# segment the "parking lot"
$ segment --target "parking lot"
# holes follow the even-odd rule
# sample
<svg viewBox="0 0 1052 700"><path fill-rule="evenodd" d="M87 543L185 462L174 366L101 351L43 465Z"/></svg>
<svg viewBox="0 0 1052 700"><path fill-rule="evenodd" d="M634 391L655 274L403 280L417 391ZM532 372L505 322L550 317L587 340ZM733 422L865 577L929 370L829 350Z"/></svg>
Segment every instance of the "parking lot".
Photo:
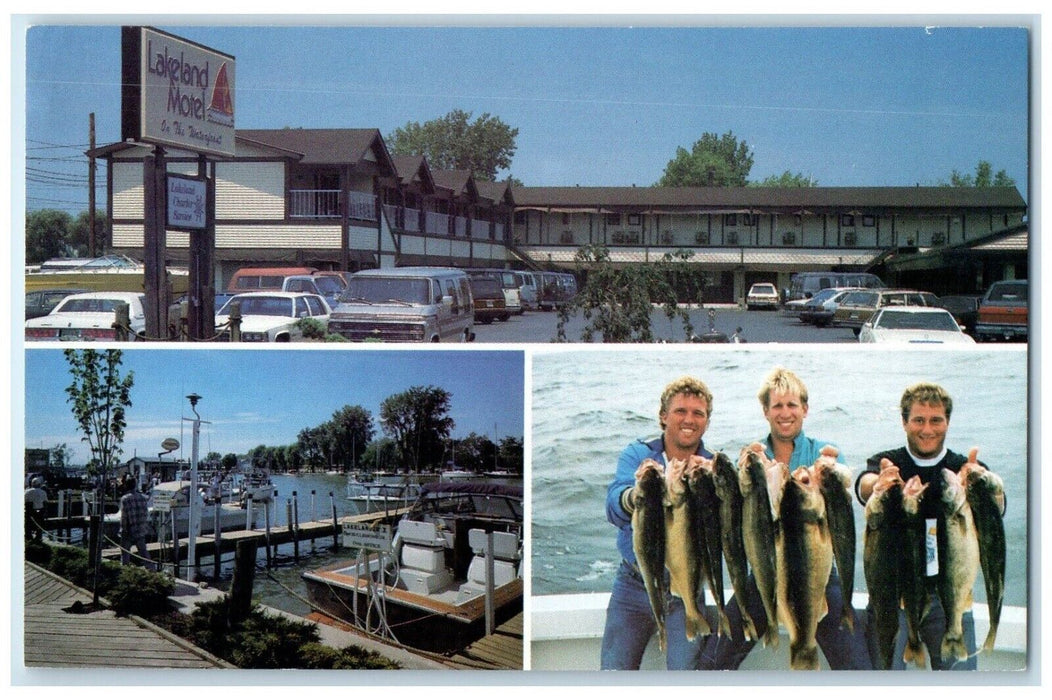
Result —
<svg viewBox="0 0 1052 700"><path fill-rule="evenodd" d="M716 331L730 337L740 326L742 335L747 343L858 343L857 338L849 328L819 328L802 323L796 318L783 315L782 311L758 310L746 311L730 305L713 307L714 317L712 324ZM487 325L475 324L476 343L548 343L557 338L558 313L554 312L528 311L519 316L512 316L507 322L497 322ZM685 337L681 321L677 318L670 322L659 308L652 313L652 331L656 341L685 342ZM695 334L700 336L710 330L709 309L691 309L689 313ZM579 315L567 323L567 340L579 343L585 322Z"/></svg>

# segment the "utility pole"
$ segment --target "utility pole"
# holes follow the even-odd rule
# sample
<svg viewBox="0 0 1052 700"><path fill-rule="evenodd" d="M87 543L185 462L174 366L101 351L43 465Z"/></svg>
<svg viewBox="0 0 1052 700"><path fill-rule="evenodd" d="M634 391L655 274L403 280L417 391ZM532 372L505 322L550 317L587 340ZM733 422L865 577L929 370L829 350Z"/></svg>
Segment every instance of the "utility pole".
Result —
<svg viewBox="0 0 1052 700"><path fill-rule="evenodd" d="M94 155L89 154L88 173L88 223L89 227L88 236L88 257L96 257L96 238L95 233L96 221L95 217L96 205L95 199L96 191L95 171L96 161ZM93 154L96 145L95 124L95 113L91 112L89 116L89 153Z"/></svg>

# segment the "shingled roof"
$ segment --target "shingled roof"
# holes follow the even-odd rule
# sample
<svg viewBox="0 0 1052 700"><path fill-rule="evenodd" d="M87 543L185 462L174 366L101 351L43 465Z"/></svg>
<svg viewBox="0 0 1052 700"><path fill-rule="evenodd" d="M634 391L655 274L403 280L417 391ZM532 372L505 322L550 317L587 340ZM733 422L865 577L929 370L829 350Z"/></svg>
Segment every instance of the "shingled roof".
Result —
<svg viewBox="0 0 1052 700"><path fill-rule="evenodd" d="M513 187L512 194L517 208L570 208L618 210L622 209L665 210L687 210L700 208L751 209L776 209L784 211L812 211L820 209L856 209L863 210L905 208L952 209L991 209L1026 210L1026 204L1015 187L842 187L788 188L758 187Z"/></svg>
<svg viewBox="0 0 1052 700"><path fill-rule="evenodd" d="M375 129L300 129L285 129L237 130L236 138L292 152L301 156L298 162L309 165L353 165L365 160L375 161L382 173L395 175L395 168L390 155L379 131ZM368 157L371 150L373 157Z"/></svg>

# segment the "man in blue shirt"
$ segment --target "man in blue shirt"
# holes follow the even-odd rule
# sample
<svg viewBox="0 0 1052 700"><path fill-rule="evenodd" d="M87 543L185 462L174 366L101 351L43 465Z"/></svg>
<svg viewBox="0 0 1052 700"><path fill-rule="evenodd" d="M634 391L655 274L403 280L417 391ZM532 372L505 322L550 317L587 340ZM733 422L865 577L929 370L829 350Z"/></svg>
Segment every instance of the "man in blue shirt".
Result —
<svg viewBox="0 0 1052 700"><path fill-rule="evenodd" d="M798 467L811 467L821 456L838 457L838 450L833 444L804 435L803 424L808 412L808 391L801 379L791 371L777 366L767 377L758 395L770 432L762 442L767 459L787 464L791 472ZM862 618L853 612L854 632L841 627L842 607L845 603L838 573L834 567L826 588L828 614L817 624L816 639L831 669L836 670L872 670ZM766 617L755 581L750 573L748 590L743 597L737 592L725 608L733 630L730 638L712 636L707 639L701 665L707 669L737 669L756 643L745 639L739 604L742 597L761 637L767 632ZM847 605L852 592L847 592Z"/></svg>
<svg viewBox="0 0 1052 700"><path fill-rule="evenodd" d="M599 667L604 670L637 670L647 645L657 628L632 545L632 493L635 483L635 472L643 460L649 458L664 466L670 459L687 459L695 454L710 459L714 455L705 449L702 439L712 411L712 394L704 383L692 377L683 377L667 385L661 397L658 419L663 435L650 440L638 440L626 447L619 458L614 478L609 487L606 502L607 519L618 529L617 545L622 561L615 578L608 607ZM665 596L670 601L667 612L667 667L671 670L688 670L699 668L699 656L705 637L690 641L686 635L686 620L683 602L679 598Z"/></svg>

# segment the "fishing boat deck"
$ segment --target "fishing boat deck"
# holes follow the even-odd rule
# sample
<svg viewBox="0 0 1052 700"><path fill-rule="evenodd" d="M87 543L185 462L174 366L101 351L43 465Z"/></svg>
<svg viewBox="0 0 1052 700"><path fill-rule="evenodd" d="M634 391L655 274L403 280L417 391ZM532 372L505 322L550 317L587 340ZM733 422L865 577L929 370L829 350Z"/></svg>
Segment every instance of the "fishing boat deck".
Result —
<svg viewBox="0 0 1052 700"><path fill-rule="evenodd" d="M24 634L24 663L26 667L76 667L193 669L214 668L233 668L229 664L194 646L136 617L117 617L112 610L91 610L92 594L27 561L25 565Z"/></svg>
<svg viewBox="0 0 1052 700"><path fill-rule="evenodd" d="M493 634L488 635L470 645L462 652L453 656L451 660L458 668L486 670L521 670L523 666L523 613L520 613L495 629Z"/></svg>

